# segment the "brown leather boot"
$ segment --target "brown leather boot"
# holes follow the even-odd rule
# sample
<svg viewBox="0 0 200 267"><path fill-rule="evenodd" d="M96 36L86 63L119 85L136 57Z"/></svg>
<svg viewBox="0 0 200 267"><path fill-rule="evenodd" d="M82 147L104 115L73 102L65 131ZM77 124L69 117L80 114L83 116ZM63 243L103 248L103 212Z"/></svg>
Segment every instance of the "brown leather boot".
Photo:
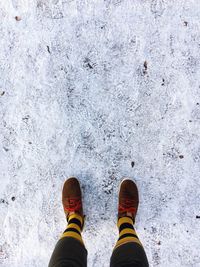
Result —
<svg viewBox="0 0 200 267"><path fill-rule="evenodd" d="M65 214L66 214L66 218L68 219L69 215L73 214L74 213L78 213L83 219L84 215L83 217L82 197L81 190L79 182L75 177L70 177L72 178L67 179L64 184L62 194L62 201Z"/></svg>
<svg viewBox="0 0 200 267"><path fill-rule="evenodd" d="M136 184L131 180L130 179L126 179L124 180L123 180L120 186L119 196L118 215L118 219L125 216L131 217L133 220L134 223L138 207L139 202L139 198L138 191Z"/></svg>

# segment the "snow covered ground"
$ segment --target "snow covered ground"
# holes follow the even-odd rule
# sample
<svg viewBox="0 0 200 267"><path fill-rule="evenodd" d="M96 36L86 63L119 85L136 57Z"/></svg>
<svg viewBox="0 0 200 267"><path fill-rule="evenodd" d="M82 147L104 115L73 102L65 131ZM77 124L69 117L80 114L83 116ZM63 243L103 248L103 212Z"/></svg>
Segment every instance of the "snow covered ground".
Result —
<svg viewBox="0 0 200 267"><path fill-rule="evenodd" d="M200 261L200 133L200 1L142 0L1 0L0 5L0 212L0 267L42 267L47 265L55 244L66 225L61 203L61 192L62 184L68 176L74 175L79 178L83 189L85 211L87 218L83 236L88 250L88 267L108 267L110 254L117 238L116 218L118 186L123 176L131 177L137 182L140 194L140 205L136 225L137 232L144 245L151 266L168 267L200 267Z"/></svg>

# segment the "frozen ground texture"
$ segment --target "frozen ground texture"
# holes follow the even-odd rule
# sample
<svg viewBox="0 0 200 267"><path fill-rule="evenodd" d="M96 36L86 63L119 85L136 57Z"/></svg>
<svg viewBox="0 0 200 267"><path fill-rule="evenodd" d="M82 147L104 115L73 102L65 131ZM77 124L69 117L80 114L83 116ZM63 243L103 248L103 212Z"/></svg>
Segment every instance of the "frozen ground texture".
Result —
<svg viewBox="0 0 200 267"><path fill-rule="evenodd" d="M170 267L200 267L199 241L200 231L200 176L200 1L104 0L89 1L61 0L1 0L0 5L0 169L0 267L42 267L47 265L55 243L66 225L61 204L61 187L67 176L75 175L79 178L83 188L85 209L87 217L84 239L89 252L88 259L88 267L108 267L110 254L117 238L116 218L118 186L123 176L131 177L137 182L140 194L140 206L136 224L137 231L144 245L151 266Z"/></svg>

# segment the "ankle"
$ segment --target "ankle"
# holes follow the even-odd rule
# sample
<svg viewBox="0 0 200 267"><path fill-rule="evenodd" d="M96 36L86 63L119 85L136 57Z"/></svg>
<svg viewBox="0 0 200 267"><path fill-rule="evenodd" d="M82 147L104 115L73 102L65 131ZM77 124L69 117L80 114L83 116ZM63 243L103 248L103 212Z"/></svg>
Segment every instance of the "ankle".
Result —
<svg viewBox="0 0 200 267"><path fill-rule="evenodd" d="M122 218L126 218L125 217L132 219L134 225L135 221L135 217L132 213L128 212L127 213L119 214L118 215L118 220Z"/></svg>

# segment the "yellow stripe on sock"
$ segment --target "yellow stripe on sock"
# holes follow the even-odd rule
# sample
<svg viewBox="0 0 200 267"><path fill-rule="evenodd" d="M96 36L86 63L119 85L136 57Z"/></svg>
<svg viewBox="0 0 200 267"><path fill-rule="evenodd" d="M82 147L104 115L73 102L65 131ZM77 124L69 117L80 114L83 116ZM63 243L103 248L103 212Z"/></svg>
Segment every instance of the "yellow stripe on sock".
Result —
<svg viewBox="0 0 200 267"><path fill-rule="evenodd" d="M115 249L120 246L127 243L132 242L136 243L143 247L140 241L138 241L140 240L134 237L126 237L118 241L117 242L117 243L114 249Z"/></svg>
<svg viewBox="0 0 200 267"><path fill-rule="evenodd" d="M74 218L78 219L81 223L82 226L83 224L83 217L77 213L73 213L75 214L70 215L68 219L68 221L69 221Z"/></svg>
<svg viewBox="0 0 200 267"><path fill-rule="evenodd" d="M128 223L132 225L133 225L133 220L131 218L127 217L122 217L118 220L117 227L118 225L118 229L123 223Z"/></svg>
<svg viewBox="0 0 200 267"><path fill-rule="evenodd" d="M137 235L135 231L135 230L128 228L123 229L120 233L119 236L120 237L125 234L130 234L128 233L132 234Z"/></svg>
<svg viewBox="0 0 200 267"><path fill-rule="evenodd" d="M73 228L79 231L81 235L81 230L79 226L78 225L74 223L71 223L67 225L67 228Z"/></svg>
<svg viewBox="0 0 200 267"><path fill-rule="evenodd" d="M71 237L76 239L80 241L82 244L83 242L82 238L78 233L70 231L68 232L63 233L60 239L67 237Z"/></svg>

